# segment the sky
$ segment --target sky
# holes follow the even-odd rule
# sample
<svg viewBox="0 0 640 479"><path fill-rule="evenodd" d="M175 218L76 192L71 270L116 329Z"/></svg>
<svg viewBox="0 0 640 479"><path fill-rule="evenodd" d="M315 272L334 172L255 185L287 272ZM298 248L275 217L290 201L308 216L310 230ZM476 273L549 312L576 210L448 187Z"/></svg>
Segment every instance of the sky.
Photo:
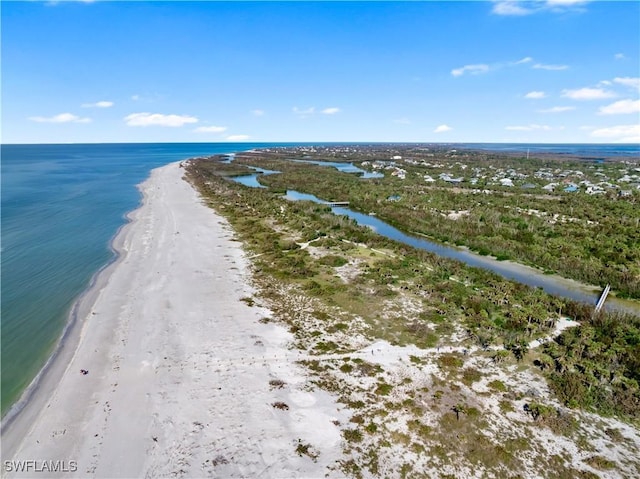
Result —
<svg viewBox="0 0 640 479"><path fill-rule="evenodd" d="M525 1L301 2L117 2L95 1L1 2L1 143L202 142L445 142L608 143L640 143L640 2L556 0Z"/></svg>

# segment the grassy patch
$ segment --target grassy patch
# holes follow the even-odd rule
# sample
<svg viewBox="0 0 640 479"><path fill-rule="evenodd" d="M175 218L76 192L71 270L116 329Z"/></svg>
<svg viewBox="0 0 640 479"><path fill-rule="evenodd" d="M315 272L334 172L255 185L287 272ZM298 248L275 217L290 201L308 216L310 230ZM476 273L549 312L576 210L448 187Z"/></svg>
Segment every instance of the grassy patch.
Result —
<svg viewBox="0 0 640 479"><path fill-rule="evenodd" d="M270 385L272 389L283 389L286 384L283 380L277 379L273 379L269 381L269 385Z"/></svg>
<svg viewBox="0 0 640 479"><path fill-rule="evenodd" d="M381 396L385 396L389 394L393 390L393 386L385 383L379 383L375 391L376 394Z"/></svg>
<svg viewBox="0 0 640 479"><path fill-rule="evenodd" d="M347 429L342 432L342 434L346 441L350 442L354 442L358 443L362 441L363 437L362 432L357 429Z"/></svg>
<svg viewBox="0 0 640 479"><path fill-rule="evenodd" d="M341 256L329 254L324 256L318 260L318 263L324 265L332 267L339 267L344 265L348 263L348 260Z"/></svg>
<svg viewBox="0 0 640 479"><path fill-rule="evenodd" d="M585 463L596 469L603 470L609 470L615 468L615 463L601 456L594 455L584 460Z"/></svg>
<svg viewBox="0 0 640 479"><path fill-rule="evenodd" d="M516 411L511 401L507 400L501 400L499 403L499 407L501 412L504 413Z"/></svg>
<svg viewBox="0 0 640 479"><path fill-rule="evenodd" d="M505 392L507 391L507 387L506 386L502 381L498 380L493 380L486 385L491 389L495 391L501 392Z"/></svg>
<svg viewBox="0 0 640 479"><path fill-rule="evenodd" d="M295 451L300 457L305 456L309 457L315 462L317 462L317 458L319 457L319 453L315 450L311 444L302 442L302 439L298 439L296 444Z"/></svg>
<svg viewBox="0 0 640 479"><path fill-rule="evenodd" d="M339 370L345 373L349 373L353 371L353 366L350 364L344 364L340 366Z"/></svg>
<svg viewBox="0 0 640 479"><path fill-rule="evenodd" d="M472 368L465 368L462 373L462 381L465 385L470 386L475 382L477 382L482 379L483 375L478 369Z"/></svg>
<svg viewBox="0 0 640 479"><path fill-rule="evenodd" d="M437 363L440 368L445 371L457 370L463 366L464 361L459 353L446 353L439 356L437 360Z"/></svg>
<svg viewBox="0 0 640 479"><path fill-rule="evenodd" d="M253 306L255 305L255 301L253 298L249 297L244 297L240 299L240 300L247 304L249 306Z"/></svg>

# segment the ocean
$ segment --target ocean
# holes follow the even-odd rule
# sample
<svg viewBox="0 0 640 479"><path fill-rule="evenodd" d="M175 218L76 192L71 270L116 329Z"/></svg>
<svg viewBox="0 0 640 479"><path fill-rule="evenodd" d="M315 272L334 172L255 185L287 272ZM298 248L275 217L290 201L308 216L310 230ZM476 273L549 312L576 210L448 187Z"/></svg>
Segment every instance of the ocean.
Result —
<svg viewBox="0 0 640 479"><path fill-rule="evenodd" d="M136 186L148 176L151 169L172 162L196 156L236 152L259 147L290 146L294 144L257 143L157 144L1 145L2 206L1 305L1 406L3 415L31 382L53 351L67 321L71 307L80 294L88 287L93 276L115 258L109 242L126 221L125 215L136 208L141 198ZM466 144L468 148L513 151L578 152L594 157L639 156L639 145L548 145Z"/></svg>
<svg viewBox="0 0 640 479"><path fill-rule="evenodd" d="M598 159L624 157L631 157L636 158L640 157L640 144L537 144L515 143L468 143L456 145L467 149L492 151L499 152L520 152L524 153L528 151L532 154L541 153L545 154L550 153L561 155L573 156L586 159Z"/></svg>

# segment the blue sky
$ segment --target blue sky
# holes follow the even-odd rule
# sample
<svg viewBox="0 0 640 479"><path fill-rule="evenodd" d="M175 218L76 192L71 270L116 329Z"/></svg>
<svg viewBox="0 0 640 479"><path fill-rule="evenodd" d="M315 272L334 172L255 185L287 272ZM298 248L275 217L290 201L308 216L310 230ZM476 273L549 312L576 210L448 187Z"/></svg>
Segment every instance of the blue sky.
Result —
<svg viewBox="0 0 640 479"><path fill-rule="evenodd" d="M640 1L608 2L565 0L529 1L420 2L98 2L2 2L2 143L290 141L477 142L615 143L640 141Z"/></svg>

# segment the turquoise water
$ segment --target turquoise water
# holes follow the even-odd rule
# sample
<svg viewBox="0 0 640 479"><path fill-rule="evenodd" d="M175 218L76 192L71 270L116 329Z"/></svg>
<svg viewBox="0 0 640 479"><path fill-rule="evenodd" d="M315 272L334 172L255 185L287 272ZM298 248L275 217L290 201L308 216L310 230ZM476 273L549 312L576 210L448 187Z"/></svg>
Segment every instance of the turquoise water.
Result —
<svg viewBox="0 0 640 479"><path fill-rule="evenodd" d="M140 195L136 185L145 179L152 168L190 157L238 151L274 144L201 144L93 144L53 145L1 145L2 210L1 305L2 309L1 336L1 404L3 415L45 363L60 336L74 301L88 286L93 275L114 257L109 247L110 240L125 221L125 214L139 205Z"/></svg>

